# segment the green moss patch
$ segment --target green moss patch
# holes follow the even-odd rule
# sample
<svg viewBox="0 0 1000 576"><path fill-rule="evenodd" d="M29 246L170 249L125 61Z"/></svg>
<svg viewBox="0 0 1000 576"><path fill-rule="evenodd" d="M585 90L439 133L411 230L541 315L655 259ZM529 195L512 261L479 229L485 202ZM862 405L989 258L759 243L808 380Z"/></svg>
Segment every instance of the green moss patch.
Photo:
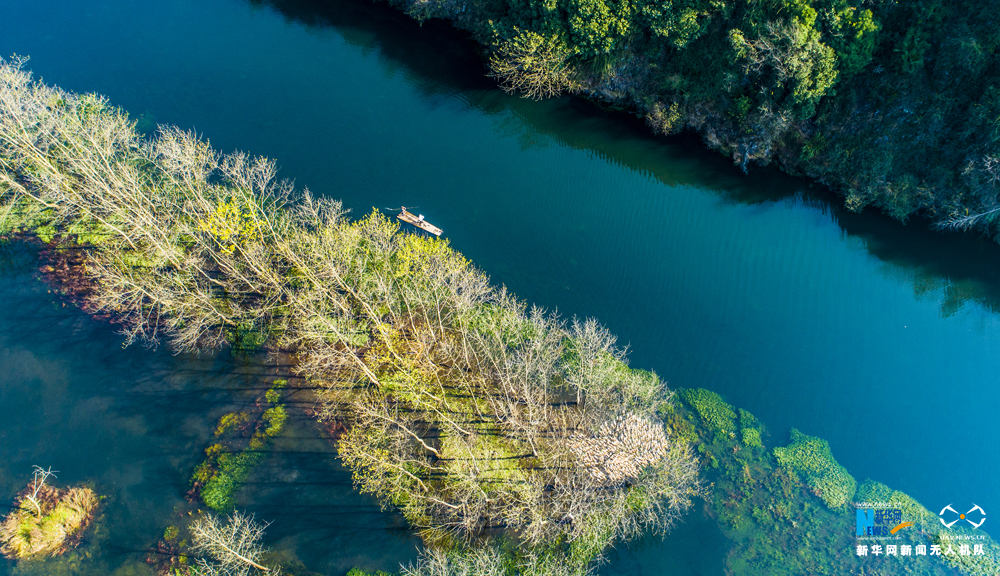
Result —
<svg viewBox="0 0 1000 576"><path fill-rule="evenodd" d="M710 431L734 436L736 429L736 413L732 406L723 401L717 393L702 389L686 389L679 392L680 397L696 411Z"/></svg>

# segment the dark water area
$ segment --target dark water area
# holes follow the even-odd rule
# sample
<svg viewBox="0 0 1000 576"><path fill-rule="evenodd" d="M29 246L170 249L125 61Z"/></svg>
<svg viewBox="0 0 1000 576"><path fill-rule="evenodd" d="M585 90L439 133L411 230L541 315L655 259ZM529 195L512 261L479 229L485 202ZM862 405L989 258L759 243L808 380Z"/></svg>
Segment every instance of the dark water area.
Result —
<svg viewBox="0 0 1000 576"><path fill-rule="evenodd" d="M240 149L278 159L282 175L325 196L340 198L358 217L373 209L415 205L457 248L522 298L568 315L597 317L630 346L632 366L655 370L673 387L705 387L753 413L769 427L772 445L786 442L791 427L828 440L836 458L860 481L870 477L904 491L935 511L947 505L1000 509L996 439L1000 433L1000 354L1000 247L972 236L937 233L918 221L904 226L872 211L850 213L823 188L756 166L747 175L690 136L652 137L638 119L571 98L534 102L506 95L486 79L476 45L440 21L419 25L386 5L360 0L273 2L226 0L70 2L41 0L0 6L0 54L30 54L29 68L49 82L71 90L103 93L151 130L158 122L196 129L221 150ZM35 262L23 254L0 277L0 422L0 503L16 493L36 462L63 470L60 481L91 481L113 495L104 526L123 543L102 544L103 565L114 569L136 559L168 524L218 417L231 403L250 402L268 369L243 365L232 357L194 358L121 346L112 328L65 307L31 274ZM270 522L271 545L296 553L311 569L338 575L354 564L389 570L414 556L417 539L350 489L350 480L309 422L301 421L240 500ZM720 574L726 541L697 508L666 543L643 543L614 553L609 574Z"/></svg>

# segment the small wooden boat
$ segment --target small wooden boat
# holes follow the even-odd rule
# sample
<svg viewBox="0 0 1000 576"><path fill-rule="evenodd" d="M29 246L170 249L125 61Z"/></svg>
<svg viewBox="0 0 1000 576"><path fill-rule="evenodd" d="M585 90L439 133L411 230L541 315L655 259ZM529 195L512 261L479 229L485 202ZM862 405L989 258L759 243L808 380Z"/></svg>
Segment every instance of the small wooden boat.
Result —
<svg viewBox="0 0 1000 576"><path fill-rule="evenodd" d="M443 230L425 221L423 215L415 215L407 210L406 207L401 207L401 212L396 216L401 220L417 227L436 236L440 236L442 234Z"/></svg>

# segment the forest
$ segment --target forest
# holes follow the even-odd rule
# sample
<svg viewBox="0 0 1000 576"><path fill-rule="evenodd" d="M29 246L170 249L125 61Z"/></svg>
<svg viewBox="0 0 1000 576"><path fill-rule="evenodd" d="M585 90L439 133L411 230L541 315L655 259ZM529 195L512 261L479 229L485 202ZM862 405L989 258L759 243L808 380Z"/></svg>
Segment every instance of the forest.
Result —
<svg viewBox="0 0 1000 576"><path fill-rule="evenodd" d="M996 50L1000 37L993 6L981 0L735 0L389 0L417 19L443 18L470 32L487 50L490 74L506 89L536 99L570 92L641 115L656 133L669 134L689 129L700 133L708 146L728 155L745 170L774 162L787 172L812 178L839 193L852 211L872 206L902 221L917 215L944 229L974 230L1000 240L1000 202L997 197L1000 176L1000 99Z"/></svg>

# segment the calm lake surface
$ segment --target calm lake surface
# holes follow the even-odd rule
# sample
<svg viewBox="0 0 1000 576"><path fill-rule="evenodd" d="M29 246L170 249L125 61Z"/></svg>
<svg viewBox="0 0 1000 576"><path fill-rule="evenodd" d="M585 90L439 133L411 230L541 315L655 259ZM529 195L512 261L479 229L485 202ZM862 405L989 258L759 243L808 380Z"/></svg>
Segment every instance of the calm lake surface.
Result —
<svg viewBox="0 0 1000 576"><path fill-rule="evenodd" d="M80 2L35 0L0 5L0 55L27 54L35 74L68 90L103 93L151 130L160 122L195 129L223 151L240 149L278 159L283 175L319 194L342 199L356 216L406 203L444 229L453 246L525 300L572 315L597 317L630 346L632 366L654 370L674 387L707 387L766 423L773 443L786 443L791 427L828 440L837 459L860 481L870 477L908 493L934 511L950 504L1000 511L1000 418L1000 246L968 236L938 234L918 222L905 226L872 212L849 213L823 189L761 167L744 174L688 136L656 138L630 116L605 112L572 97L537 103L506 95L486 79L474 45L439 22L421 26L386 6L362 0L298 1L185 0ZM0 562L0 574L146 574L144 552L178 515L190 477L220 415L255 400L275 369L232 356L196 357L122 346L114 328L65 304L36 277L38 262L30 248L6 247L0 257L0 503L5 504L25 484L33 463L56 468L61 482L91 482L109 499L88 560L31 567ZM370 499L351 492L350 480L315 427L302 417L275 445L273 454L241 496L240 504L270 522L268 542L318 572L339 576L352 566L389 570L416 557L418 539ZM647 542L614 554L607 574L721 574L726 541L697 509L665 543Z"/></svg>

